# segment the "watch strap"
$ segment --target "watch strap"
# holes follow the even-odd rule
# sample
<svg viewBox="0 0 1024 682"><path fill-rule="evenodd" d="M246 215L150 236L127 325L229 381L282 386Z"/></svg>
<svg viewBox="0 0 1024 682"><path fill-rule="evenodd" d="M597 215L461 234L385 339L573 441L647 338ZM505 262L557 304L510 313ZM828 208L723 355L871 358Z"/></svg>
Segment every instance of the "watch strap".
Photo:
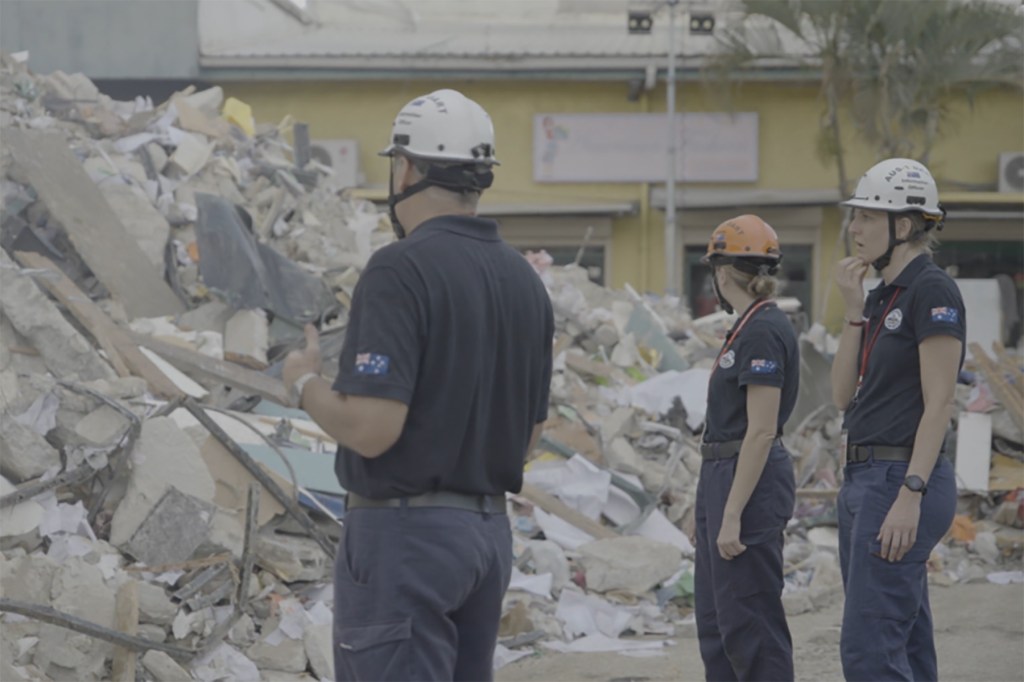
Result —
<svg viewBox="0 0 1024 682"><path fill-rule="evenodd" d="M293 385L290 396L293 406L301 409L302 396L305 386L310 380L319 376L319 374L314 372L308 372L300 376Z"/></svg>

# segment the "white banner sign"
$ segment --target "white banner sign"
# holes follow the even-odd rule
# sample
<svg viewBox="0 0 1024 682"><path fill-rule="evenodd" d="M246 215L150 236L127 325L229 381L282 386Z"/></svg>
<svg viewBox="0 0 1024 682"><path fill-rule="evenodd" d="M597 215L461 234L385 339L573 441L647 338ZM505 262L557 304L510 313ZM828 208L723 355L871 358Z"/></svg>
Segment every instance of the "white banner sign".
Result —
<svg viewBox="0 0 1024 682"><path fill-rule="evenodd" d="M539 182L664 182L667 172L666 116L662 114L537 114L534 121L534 181ZM677 154L677 178L679 182L755 182L758 178L758 114L751 112L737 113L690 113L678 115L676 128Z"/></svg>

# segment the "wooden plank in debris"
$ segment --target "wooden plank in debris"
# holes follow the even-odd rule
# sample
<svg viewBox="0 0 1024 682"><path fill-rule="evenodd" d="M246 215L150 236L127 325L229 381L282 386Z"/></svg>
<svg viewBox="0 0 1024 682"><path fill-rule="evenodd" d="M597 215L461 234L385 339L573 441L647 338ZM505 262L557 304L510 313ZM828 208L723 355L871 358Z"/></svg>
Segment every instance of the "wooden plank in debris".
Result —
<svg viewBox="0 0 1024 682"><path fill-rule="evenodd" d="M126 332L119 327L68 278L54 263L44 256L27 252L16 252L15 257L23 266L48 270L55 274L51 277L40 277L35 280L68 309L71 313L93 336L110 357L116 371L120 374L122 366L131 374L144 378L153 394L166 398L173 398L184 395L171 380L150 361L127 336Z"/></svg>
<svg viewBox="0 0 1024 682"><path fill-rule="evenodd" d="M42 286L72 314L83 326L107 355L109 361L120 377L130 376L131 372L110 337L109 328L111 322L104 312L67 277L55 264L43 255L31 252L15 252L14 257L22 265L30 268L50 271L53 275L36 278L36 282Z"/></svg>
<svg viewBox="0 0 1024 682"><path fill-rule="evenodd" d="M41 199L52 217L63 226L79 254L99 280L124 307L131 317L149 317L184 312L184 306L164 280L160 271L154 269L140 247L126 230L118 217L61 136L37 131L10 129L5 132L4 145L9 148L16 166Z"/></svg>
<svg viewBox="0 0 1024 682"><path fill-rule="evenodd" d="M972 355L978 365L994 395L1007 411L1017 427L1024 433L1024 400L1018 392L1006 380L998 365L993 361L978 343L973 342L968 345Z"/></svg>
<svg viewBox="0 0 1024 682"><path fill-rule="evenodd" d="M183 371L196 374L202 378L219 382L248 393L254 394L282 405L289 405L289 399L283 383L279 380L261 373L184 348L139 334L132 334L134 342L158 354L163 358Z"/></svg>
<svg viewBox="0 0 1024 682"><path fill-rule="evenodd" d="M116 594L115 605L115 626L121 632L130 636L136 636L138 632L139 618L139 601L138 584L136 580L131 579L123 583ZM137 654L134 649L119 646L115 648L112 665L112 681L117 682L134 682L136 675Z"/></svg>
<svg viewBox="0 0 1024 682"><path fill-rule="evenodd" d="M528 483L524 483L520 495L538 506L545 511L558 517L597 539L605 539L619 537L618 533L613 529L605 526L570 507L553 496Z"/></svg>
<svg viewBox="0 0 1024 682"><path fill-rule="evenodd" d="M566 353L566 364L569 368L578 373L611 381L614 369L612 366L598 362L574 353Z"/></svg>

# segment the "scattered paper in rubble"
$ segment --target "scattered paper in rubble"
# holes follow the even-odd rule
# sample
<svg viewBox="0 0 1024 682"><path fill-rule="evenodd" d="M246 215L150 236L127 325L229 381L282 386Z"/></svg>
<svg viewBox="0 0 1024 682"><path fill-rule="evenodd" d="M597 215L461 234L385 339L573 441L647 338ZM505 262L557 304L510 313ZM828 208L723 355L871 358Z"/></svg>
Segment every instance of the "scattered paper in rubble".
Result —
<svg viewBox="0 0 1024 682"><path fill-rule="evenodd" d="M671 408L676 397L680 398L687 414L687 426L695 432L703 424L707 408L707 395L711 370L696 368L684 371L667 371L630 388L627 395L629 404L656 415L666 414Z"/></svg>
<svg viewBox="0 0 1024 682"><path fill-rule="evenodd" d="M544 642L543 646L549 649L563 653L582 653L621 652L649 650L659 650L674 644L674 640L626 640L613 638L600 634L588 635L569 643L557 641Z"/></svg>
<svg viewBox="0 0 1024 682"><path fill-rule="evenodd" d="M531 575L525 574L513 565L511 581L508 588L510 590L519 590L531 593L544 598L551 598L551 593L553 577L551 573L535 574Z"/></svg>
<svg viewBox="0 0 1024 682"><path fill-rule="evenodd" d="M592 536L558 517L536 507L534 511L534 517L537 523L543 531L546 538L555 542L566 550L574 550L583 545L594 540Z"/></svg>
<svg viewBox="0 0 1024 682"><path fill-rule="evenodd" d="M1004 572L995 572L987 574L987 578L989 582L1002 585L1017 584L1024 584L1024 571L1006 571Z"/></svg>
<svg viewBox="0 0 1024 682"><path fill-rule="evenodd" d="M562 622L566 637L571 639L581 635L602 635L612 638L618 637L628 626L636 611L634 607L617 606L595 595L585 594L575 589L567 589L562 590L557 606L555 615Z"/></svg>
<svg viewBox="0 0 1024 682"><path fill-rule="evenodd" d="M516 650L511 650L500 644L497 644L495 649L493 663L494 671L523 658L533 655L534 651L530 649Z"/></svg>

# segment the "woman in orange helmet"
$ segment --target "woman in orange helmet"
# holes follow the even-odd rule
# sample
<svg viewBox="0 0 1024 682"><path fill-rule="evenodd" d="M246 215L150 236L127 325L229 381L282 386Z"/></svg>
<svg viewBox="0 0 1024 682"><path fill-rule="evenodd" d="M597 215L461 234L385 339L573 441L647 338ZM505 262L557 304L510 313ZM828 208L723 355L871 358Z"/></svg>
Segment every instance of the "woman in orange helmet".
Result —
<svg viewBox="0 0 1024 682"><path fill-rule="evenodd" d="M786 315L772 301L778 285L776 275L782 256L775 231L756 215L743 215L722 223L713 232L704 261L712 267L715 293L726 312L742 311L715 360L709 383L707 420L701 446L702 462L696 500L696 617L700 649L708 680L793 680L792 643L782 603L784 529L792 515L795 499L795 476L790 456L779 438L798 398L799 362L796 334Z"/></svg>

